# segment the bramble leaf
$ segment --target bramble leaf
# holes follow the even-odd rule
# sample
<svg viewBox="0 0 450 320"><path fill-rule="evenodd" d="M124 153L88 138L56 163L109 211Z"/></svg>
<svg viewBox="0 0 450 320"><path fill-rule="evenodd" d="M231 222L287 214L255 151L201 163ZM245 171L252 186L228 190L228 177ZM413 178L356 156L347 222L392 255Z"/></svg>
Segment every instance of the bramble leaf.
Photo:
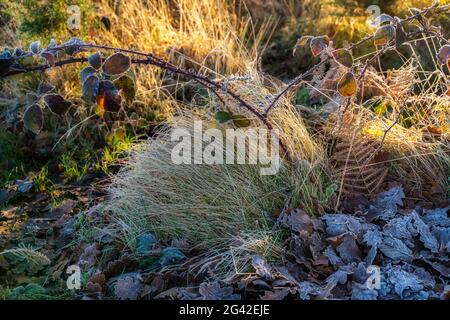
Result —
<svg viewBox="0 0 450 320"><path fill-rule="evenodd" d="M384 14L384 13L380 15L370 24L373 27L378 27L387 23L390 23L395 21L393 17L387 14Z"/></svg>
<svg viewBox="0 0 450 320"><path fill-rule="evenodd" d="M80 73L80 80L82 84L83 84L88 77L95 74L96 72L96 71L93 67L89 66L84 68L83 68Z"/></svg>
<svg viewBox="0 0 450 320"><path fill-rule="evenodd" d="M329 40L328 36L321 36L317 37L313 37L311 40L310 45L311 50L313 55L316 56L320 55L328 46L329 44Z"/></svg>
<svg viewBox="0 0 450 320"><path fill-rule="evenodd" d="M131 66L131 61L130 57L127 56L122 53L119 52L112 55L107 58L103 64L103 72L108 75L112 76L113 75L118 75L123 73L129 70Z"/></svg>
<svg viewBox="0 0 450 320"><path fill-rule="evenodd" d="M96 102L96 98L99 90L99 86L100 82L99 78L95 75L89 75L83 83L82 88L82 99L88 103L92 103Z"/></svg>
<svg viewBox="0 0 450 320"><path fill-rule="evenodd" d="M232 118L231 114L225 111L218 111L215 115L215 119L220 123L224 123L232 119Z"/></svg>
<svg viewBox="0 0 450 320"><path fill-rule="evenodd" d="M302 36L302 37L298 39L294 47L293 52L293 54L294 56L298 48L306 45L310 42L313 37L311 36Z"/></svg>
<svg viewBox="0 0 450 320"><path fill-rule="evenodd" d="M37 135L42 130L43 124L43 113L40 107L36 104L31 104L25 111L23 117L24 125L26 129L32 132Z"/></svg>
<svg viewBox="0 0 450 320"><path fill-rule="evenodd" d="M102 64L102 57L100 52L96 52L88 57L88 62L90 65L92 67L97 70L101 68Z"/></svg>
<svg viewBox="0 0 450 320"><path fill-rule="evenodd" d="M57 94L49 94L45 96L44 97L44 101L48 108L54 113L59 115L63 114L68 111L68 110L71 106L71 102L68 101L64 99L61 95Z"/></svg>
<svg viewBox="0 0 450 320"><path fill-rule="evenodd" d="M35 41L30 44L30 51L35 54L38 54L40 49L40 41Z"/></svg>
<svg viewBox="0 0 450 320"><path fill-rule="evenodd" d="M77 38L72 38L63 45L68 47L65 50L66 53L72 56L79 52L83 50L81 46L85 44L83 41Z"/></svg>
<svg viewBox="0 0 450 320"><path fill-rule="evenodd" d="M100 82L98 94L96 99L99 113L102 114L106 111L107 112L118 112L121 107L121 97L118 92L118 91L112 82L108 80L105 80Z"/></svg>
<svg viewBox="0 0 450 320"><path fill-rule="evenodd" d="M37 89L39 95L45 94L54 90L56 88L53 85L42 82L41 82L38 87L38 91Z"/></svg>
<svg viewBox="0 0 450 320"><path fill-rule="evenodd" d="M338 92L344 97L348 97L352 96L356 93L357 89L357 85L356 80L352 72L347 72L339 81L337 87Z"/></svg>
<svg viewBox="0 0 450 320"><path fill-rule="evenodd" d="M136 95L136 86L135 82L132 78L127 75L123 75L118 79L114 81L114 84L117 89L120 90L124 97L128 102L132 102L134 99Z"/></svg>
<svg viewBox="0 0 450 320"><path fill-rule="evenodd" d="M444 45L439 51L437 56L440 63L443 64L448 64L450 59L450 45ZM450 66L449 67L450 69Z"/></svg>
<svg viewBox="0 0 450 320"><path fill-rule="evenodd" d="M344 67L351 68L353 65L353 57L350 51L346 49L336 49L338 50L334 50L331 54L335 61L341 65L346 66Z"/></svg>
<svg viewBox="0 0 450 320"><path fill-rule="evenodd" d="M383 46L387 44L394 38L396 31L395 27L391 25L384 25L377 30L374 36L374 41L375 45L379 46Z"/></svg>

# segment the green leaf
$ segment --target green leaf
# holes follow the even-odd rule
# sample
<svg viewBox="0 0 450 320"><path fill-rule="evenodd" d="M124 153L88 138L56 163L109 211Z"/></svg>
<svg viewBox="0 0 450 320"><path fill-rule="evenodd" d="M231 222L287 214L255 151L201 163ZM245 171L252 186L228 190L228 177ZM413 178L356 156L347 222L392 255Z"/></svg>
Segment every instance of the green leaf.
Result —
<svg viewBox="0 0 450 320"><path fill-rule="evenodd" d="M89 66L84 68L83 68L80 73L80 80L82 84L83 84L88 77L95 74L96 72L96 71L93 67Z"/></svg>
<svg viewBox="0 0 450 320"><path fill-rule="evenodd" d="M88 62L90 65L92 67L97 70L101 68L102 64L102 57L100 52L97 52L89 56L88 61Z"/></svg>
<svg viewBox="0 0 450 320"><path fill-rule="evenodd" d="M216 119L218 123L224 123L232 119L232 115L230 113L223 111L218 111L215 115L215 119Z"/></svg>
<svg viewBox="0 0 450 320"><path fill-rule="evenodd" d="M336 49L338 50L334 50L331 54L335 61L339 64L348 68L351 68L353 65L353 57L349 50L345 49Z"/></svg>
<svg viewBox="0 0 450 320"><path fill-rule="evenodd" d="M41 108L36 104L33 104L27 108L24 113L23 118L25 128L30 131L37 135L42 130L43 124L43 113Z"/></svg>
<svg viewBox="0 0 450 320"><path fill-rule="evenodd" d="M116 75L118 75L128 71L130 69L131 65L131 61L130 57L127 56L122 53L119 52L112 55L106 59L104 63L102 68L104 73L111 76Z"/></svg>
<svg viewBox="0 0 450 320"><path fill-rule="evenodd" d="M63 114L68 111L68 110L71 106L71 102L68 101L64 99L61 95L57 94L49 94L45 96L44 97L44 101L48 108L54 113L59 115Z"/></svg>
<svg viewBox="0 0 450 320"><path fill-rule="evenodd" d="M82 88L82 99L86 102L91 104L96 102L96 98L99 90L99 86L100 82L99 78L95 75L89 75L83 83Z"/></svg>
<svg viewBox="0 0 450 320"><path fill-rule="evenodd" d="M321 36L317 37L313 37L311 40L310 45L311 51L314 56L318 56L319 55L327 48L329 44L329 40L328 36Z"/></svg>
<svg viewBox="0 0 450 320"><path fill-rule="evenodd" d="M251 122L252 121L242 115L232 115L232 119L235 126L239 128L242 128L250 126Z"/></svg>
<svg viewBox="0 0 450 320"><path fill-rule="evenodd" d="M396 31L395 27L391 25L384 25L377 30L374 36L374 42L376 46L383 46L387 44L394 38Z"/></svg>
<svg viewBox="0 0 450 320"><path fill-rule="evenodd" d="M136 95L136 86L135 82L132 78L127 75L124 75L114 81L114 84L117 89L120 90L124 97L128 102L132 102L134 99Z"/></svg>
<svg viewBox="0 0 450 320"><path fill-rule="evenodd" d="M357 85L356 80L352 72L347 72L339 81L337 87L339 93L344 97L348 97L352 96L356 93L357 89Z"/></svg>

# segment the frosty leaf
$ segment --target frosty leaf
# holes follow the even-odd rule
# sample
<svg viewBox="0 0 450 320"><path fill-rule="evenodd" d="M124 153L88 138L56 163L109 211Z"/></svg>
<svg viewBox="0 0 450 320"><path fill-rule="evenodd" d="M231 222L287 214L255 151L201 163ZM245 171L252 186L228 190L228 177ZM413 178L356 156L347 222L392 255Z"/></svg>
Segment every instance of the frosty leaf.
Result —
<svg viewBox="0 0 450 320"><path fill-rule="evenodd" d="M353 65L353 57L349 50L345 49L336 49L338 50L334 50L331 54L336 62L348 68L351 68Z"/></svg>
<svg viewBox="0 0 450 320"><path fill-rule="evenodd" d="M361 260L360 257L360 252L358 247L355 241L352 236L353 235L347 234L346 234L344 238L344 241L338 246L336 250L337 250L344 263L348 264L353 262L357 262Z"/></svg>
<svg viewBox="0 0 450 320"><path fill-rule="evenodd" d="M310 46L311 51L313 55L313 56L317 56L321 54L328 46L329 44L329 40L328 36L320 36L318 37L314 37L311 39Z"/></svg>
<svg viewBox="0 0 450 320"><path fill-rule="evenodd" d="M378 247L382 242L383 237L382 233L378 230L370 230L364 234L363 239L365 243L369 246L374 247Z"/></svg>
<svg viewBox="0 0 450 320"><path fill-rule="evenodd" d="M415 211L413 211L411 215L414 221L414 225L416 228L420 236L420 240L423 242L424 246L430 250L430 251L435 253L439 252L439 245L437 239L431 234L429 226L425 224Z"/></svg>
<svg viewBox="0 0 450 320"><path fill-rule="evenodd" d="M117 281L114 292L116 297L121 300L135 300L138 298L142 288L142 285L138 278L138 277L132 275L128 276L123 274Z"/></svg>
<svg viewBox="0 0 450 320"><path fill-rule="evenodd" d="M237 128L242 128L250 126L251 122L249 119L242 115L232 115L232 119L234 124Z"/></svg>
<svg viewBox="0 0 450 320"><path fill-rule="evenodd" d="M148 254L153 250L153 246L157 241L157 240L153 235L148 233L143 233L145 234L140 235L138 239L138 244L137 251L139 255L144 255Z"/></svg>
<svg viewBox="0 0 450 320"><path fill-rule="evenodd" d="M275 291L265 291L265 294L259 298L262 300L265 300L280 301L284 299L291 293L291 289L290 288L282 287L284 288L273 290Z"/></svg>
<svg viewBox="0 0 450 320"><path fill-rule="evenodd" d="M273 280L273 275L272 268L266 261L263 257L259 256L254 256L252 259L252 265L255 270L256 274L262 278L268 280Z"/></svg>
<svg viewBox="0 0 450 320"><path fill-rule="evenodd" d="M311 36L302 36L302 37L298 39L294 47L293 52L293 54L294 56L298 48L306 45L310 42L313 37Z"/></svg>
<svg viewBox="0 0 450 320"><path fill-rule="evenodd" d="M382 253L388 257L393 260L400 260L408 262L412 262L412 252L401 240L388 236L389 237L384 237L383 242L379 248Z"/></svg>
<svg viewBox="0 0 450 320"><path fill-rule="evenodd" d="M96 99L97 105L101 112L118 112L121 107L121 97L118 92L118 91L112 82L108 80L104 80L100 82L98 92Z"/></svg>
<svg viewBox="0 0 450 320"><path fill-rule="evenodd" d="M107 58L103 64L102 68L104 73L108 75L118 75L124 73L130 69L131 65L131 61L130 57L127 56L122 53L119 52L112 55Z"/></svg>
<svg viewBox="0 0 450 320"><path fill-rule="evenodd" d="M312 233L313 229L313 224L311 219L309 215L305 212L301 210L297 209L296 210L292 210L288 215L286 219L286 223L291 229L292 230L299 233L303 231L304 232L308 235Z"/></svg>
<svg viewBox="0 0 450 320"><path fill-rule="evenodd" d="M384 14L384 13L380 15L370 24L373 27L378 27L384 24L393 22L395 21L393 17L387 14Z"/></svg>
<svg viewBox="0 0 450 320"><path fill-rule="evenodd" d="M388 271L387 275L390 283L394 286L394 290L397 295L402 299L406 290L416 292L418 292L425 288L424 287L421 280L417 276L413 274L403 270L399 267L395 267Z"/></svg>
<svg viewBox="0 0 450 320"><path fill-rule="evenodd" d="M100 52L96 52L88 57L88 62L92 68L96 69L97 70L101 68L102 64L102 57Z"/></svg>
<svg viewBox="0 0 450 320"><path fill-rule="evenodd" d="M42 130L43 124L43 113L40 107L36 104L31 104L25 111L23 117L24 125L26 129L32 132L37 135Z"/></svg>
<svg viewBox="0 0 450 320"><path fill-rule="evenodd" d="M168 247L163 250L163 256L160 258L159 263L163 266L168 266L166 265L174 264L186 258L186 256L177 248L172 247Z"/></svg>
<svg viewBox="0 0 450 320"><path fill-rule="evenodd" d="M341 235L345 233L350 232L358 236L358 238L362 238L363 234L367 231L374 227L373 226L365 223L358 219L349 215L343 214L327 214L322 217L323 220L325 220L327 226L326 229L327 236L332 237Z"/></svg>
<svg viewBox="0 0 450 320"><path fill-rule="evenodd" d="M78 263L81 267L85 268L89 268L93 266L94 266L97 261L97 257L99 256L101 252L97 249L97 244L93 244L86 247L81 255L80 255Z"/></svg>
<svg viewBox="0 0 450 320"><path fill-rule="evenodd" d="M72 56L81 51L82 51L82 49L81 45L82 45L86 44L81 40L77 38L71 38L70 40L65 43L64 44L65 48L66 46L65 51L67 54Z"/></svg>
<svg viewBox="0 0 450 320"><path fill-rule="evenodd" d="M402 187L393 187L387 191L380 193L376 201L375 206L378 211L378 215L383 219L391 218L396 214L398 207L403 205L403 199L406 198Z"/></svg>
<svg viewBox="0 0 450 320"><path fill-rule="evenodd" d="M232 117L230 113L223 111L218 111L215 115L215 119L216 119L218 123L224 123L230 120L231 120Z"/></svg>
<svg viewBox="0 0 450 320"><path fill-rule="evenodd" d="M446 45L441 48L440 49L437 56L440 63L441 64L443 65L448 63L450 59L450 45Z"/></svg>
<svg viewBox="0 0 450 320"><path fill-rule="evenodd" d="M313 38L312 36L303 36L297 40L296 45L299 46L303 46L309 43Z"/></svg>
<svg viewBox="0 0 450 320"><path fill-rule="evenodd" d="M333 265L334 267L338 267L343 265L344 263L341 258L337 255L333 248L334 247L328 246L326 250L323 253L328 259L332 266Z"/></svg>
<svg viewBox="0 0 450 320"><path fill-rule="evenodd" d="M97 71L93 68L89 66L84 68L83 68L80 73L80 80L82 84L83 84L88 77L95 74L96 72Z"/></svg>
<svg viewBox="0 0 450 320"><path fill-rule="evenodd" d="M40 49L40 41L35 41L30 44L30 51L35 54L38 54Z"/></svg>
<svg viewBox="0 0 450 320"><path fill-rule="evenodd" d="M134 99L136 95L136 87L135 82L132 78L127 75L123 75L118 79L114 81L114 84L118 90L120 90L124 97L128 102L132 102Z"/></svg>
<svg viewBox="0 0 450 320"><path fill-rule="evenodd" d="M56 88L53 85L42 82L41 82L38 87L38 94L40 95L48 93L54 90Z"/></svg>
<svg viewBox="0 0 450 320"><path fill-rule="evenodd" d="M394 38L396 31L395 27L391 25L384 25L377 30L374 36L374 42L376 46L383 46L387 44Z"/></svg>
<svg viewBox="0 0 450 320"><path fill-rule="evenodd" d="M367 285L365 283L363 284L358 283L353 281L352 286L352 292L351 299L354 300L377 300L378 295L378 291L374 289L369 289Z"/></svg>
<svg viewBox="0 0 450 320"><path fill-rule="evenodd" d="M299 299L304 300L309 300L311 295L312 296L319 296L323 293L322 292L321 288L317 285L311 282L307 281L303 281L298 284Z"/></svg>
<svg viewBox="0 0 450 320"><path fill-rule="evenodd" d="M64 99L61 95L57 94L49 94L45 96L44 97L44 101L48 108L54 113L60 115L65 113L70 108L71 104L72 103Z"/></svg>
<svg viewBox="0 0 450 320"><path fill-rule="evenodd" d="M384 226L383 231L384 235L391 236L398 239L407 240L411 240L413 236L417 235L417 234L412 225L412 221L411 216L403 216L401 217L392 219Z"/></svg>
<svg viewBox="0 0 450 320"><path fill-rule="evenodd" d="M431 210L425 210L424 216L422 218L426 223L433 226L450 227L450 218L449 218L447 213L450 209L450 205L449 207L443 208L439 208Z"/></svg>
<svg viewBox="0 0 450 320"><path fill-rule="evenodd" d="M100 81L97 76L93 75L89 75L83 83L82 88L82 99L86 102L90 104L94 103L98 94L99 89Z"/></svg>
<svg viewBox="0 0 450 320"><path fill-rule="evenodd" d="M354 95L356 93L357 89L357 85L356 80L352 72L347 72L339 81L337 85L337 89L340 94L344 97L350 97Z"/></svg>
<svg viewBox="0 0 450 320"><path fill-rule="evenodd" d="M231 286L227 286L221 287L220 283L217 280L212 283L205 282L200 284L199 288L199 292L203 300L240 300L240 294L233 294L233 289Z"/></svg>

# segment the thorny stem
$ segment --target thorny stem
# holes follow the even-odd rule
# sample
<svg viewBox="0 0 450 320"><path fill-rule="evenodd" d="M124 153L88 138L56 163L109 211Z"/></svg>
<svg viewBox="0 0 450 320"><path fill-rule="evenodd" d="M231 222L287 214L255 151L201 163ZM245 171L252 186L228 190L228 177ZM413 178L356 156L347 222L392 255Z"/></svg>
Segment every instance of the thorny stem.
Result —
<svg viewBox="0 0 450 320"><path fill-rule="evenodd" d="M136 55L146 57L146 59L132 59L131 62L135 64L153 65L169 71L176 74L183 75L195 81L201 85L213 91L222 103L224 103L218 92L223 92L232 98L246 109L256 116L270 130L274 128L268 119L268 114L276 104L285 94L305 80L309 76L319 67L331 60L331 56L328 56L320 62L302 74L301 74L288 83L285 88L278 92L273 98L269 106L264 113L260 113L257 109L244 100L235 92L226 88L217 82L197 73L182 69L150 53L146 53L130 49L122 49L103 45L80 43L81 44L65 45L49 48L48 51L57 51L72 47L108 50ZM53 65L48 64L21 69L12 70L3 75L4 77L36 71L42 71L54 67L58 67L74 63L83 63L89 60L85 57L62 60L57 62ZM440 5L434 5L430 7L422 10L413 15L397 22L401 24L415 19L419 20L423 16L434 10L438 10L444 12L450 9L450 5L438 6ZM368 66L375 58L386 52L389 46L387 45L373 57L367 61L357 81L361 81ZM364 38L347 48L350 51L375 37L371 35ZM290 161L292 160L284 143L280 140L280 146L283 150L285 158ZM422 33L434 33L427 31L422 31ZM441 36L434 34L439 38L442 40Z"/></svg>
<svg viewBox="0 0 450 320"><path fill-rule="evenodd" d="M331 60L331 56L327 56L327 57L310 69L304 73L298 76L289 82L284 89L283 89L275 95L270 105L266 110L265 115L267 115L270 111L275 106L279 99L283 96L293 88L297 86L316 69L320 66L326 63ZM421 11L413 15L398 21L400 24L411 21L415 19L419 19L420 17L425 15L434 10L438 10L444 12L450 10L450 5L445 5L441 6L432 6ZM346 49L350 51L370 40L373 39L374 35L370 35L360 40ZM366 63L365 70L371 62L371 61ZM449 42L444 38L447 44ZM361 74L364 75L365 71ZM441 40L442 36L439 37Z"/></svg>

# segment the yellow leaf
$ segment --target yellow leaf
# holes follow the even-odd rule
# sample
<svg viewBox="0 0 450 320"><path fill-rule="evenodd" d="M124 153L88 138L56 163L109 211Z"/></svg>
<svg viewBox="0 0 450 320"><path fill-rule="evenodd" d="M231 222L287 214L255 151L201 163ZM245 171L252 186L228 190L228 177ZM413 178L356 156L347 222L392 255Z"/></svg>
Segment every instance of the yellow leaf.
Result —
<svg viewBox="0 0 450 320"><path fill-rule="evenodd" d="M348 97L352 96L356 93L357 89L357 85L356 80L352 72L347 72L339 81L337 87L338 92L344 97Z"/></svg>

